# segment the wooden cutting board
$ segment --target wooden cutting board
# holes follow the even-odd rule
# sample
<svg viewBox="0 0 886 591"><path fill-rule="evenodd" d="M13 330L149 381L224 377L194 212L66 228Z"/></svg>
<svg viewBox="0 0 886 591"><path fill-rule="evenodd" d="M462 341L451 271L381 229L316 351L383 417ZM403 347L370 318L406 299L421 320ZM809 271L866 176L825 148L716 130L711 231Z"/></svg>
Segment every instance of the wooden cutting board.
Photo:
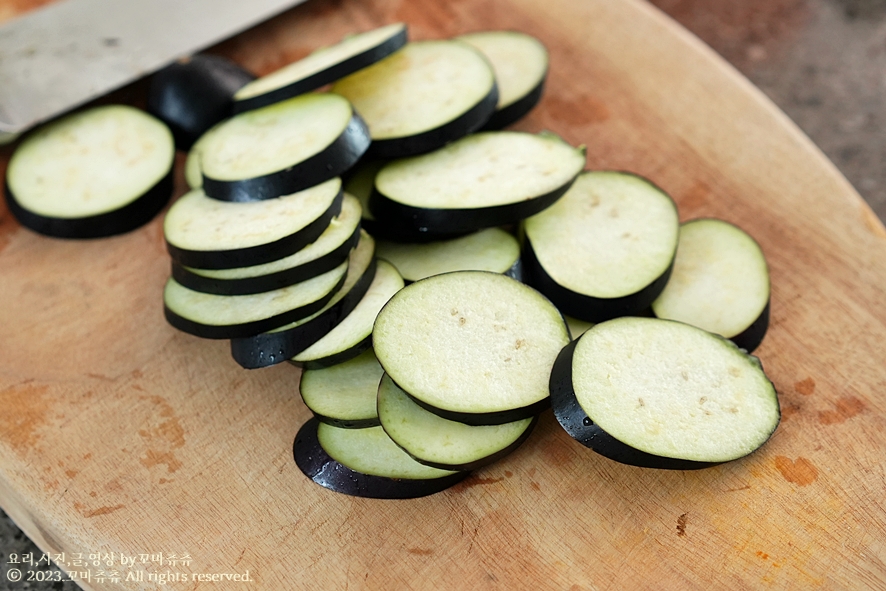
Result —
<svg viewBox="0 0 886 591"><path fill-rule="evenodd" d="M0 504L40 547L53 553L117 553L113 567L92 567L85 589L157 589L157 573L247 575L250 582L171 582L167 589L492 589L886 589L886 304L886 231L866 205L812 143L763 95L702 44L644 2L632 0L453 0L437 3L401 0L313 0L214 49L262 74L346 34L404 20L415 40L491 28L521 29L543 39L552 56L546 96L518 129L556 131L571 143L587 145L588 167L626 169L648 176L675 197L683 219L716 215L738 224L760 241L772 269L772 327L758 353L779 392L783 422L765 447L744 460L698 472L667 472L622 466L594 454L566 436L547 412L525 447L445 493L410 501L364 500L333 493L302 477L291 459L292 438L309 413L297 397L298 370L287 365L246 372L231 360L226 343L200 340L171 329L162 318L161 290L169 269L159 220L124 237L82 242L46 239L21 228L5 210L0 211ZM136 558L135 566L119 565L119 553ZM170 554L190 557L187 563L169 564ZM96 575L117 570L120 582Z"/></svg>

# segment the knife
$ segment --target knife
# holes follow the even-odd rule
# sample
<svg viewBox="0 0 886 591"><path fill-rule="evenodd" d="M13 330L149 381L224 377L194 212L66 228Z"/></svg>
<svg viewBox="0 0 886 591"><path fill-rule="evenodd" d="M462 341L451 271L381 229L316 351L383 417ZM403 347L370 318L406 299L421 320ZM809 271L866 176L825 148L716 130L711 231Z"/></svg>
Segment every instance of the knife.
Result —
<svg viewBox="0 0 886 591"><path fill-rule="evenodd" d="M29 128L161 68L174 60L194 53L231 36L304 1L299 0L63 0L3 24L0 28L0 144L10 141Z"/></svg>

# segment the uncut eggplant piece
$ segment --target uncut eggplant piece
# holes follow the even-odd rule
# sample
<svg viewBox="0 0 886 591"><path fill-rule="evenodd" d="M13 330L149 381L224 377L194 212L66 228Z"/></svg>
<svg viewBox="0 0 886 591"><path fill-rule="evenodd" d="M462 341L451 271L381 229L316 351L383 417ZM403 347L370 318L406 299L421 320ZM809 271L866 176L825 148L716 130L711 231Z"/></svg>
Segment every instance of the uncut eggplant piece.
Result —
<svg viewBox="0 0 886 591"><path fill-rule="evenodd" d="M299 469L315 483L339 493L366 498L391 499L417 498L443 491L464 479L470 473L446 471L425 466L417 462L393 443L379 426L360 429L343 429L331 426L312 418L300 428L293 445L293 457Z"/></svg>
<svg viewBox="0 0 886 591"><path fill-rule="evenodd" d="M371 65L403 47L407 41L407 26L401 22L349 36L337 44L319 49L300 60L289 64L240 88L234 96L233 111L238 113L266 106L312 91Z"/></svg>
<svg viewBox="0 0 886 591"><path fill-rule="evenodd" d="M195 291L220 295L246 295L275 290L304 281L330 271L348 259L350 252L357 244L360 234L361 207L357 199L345 193L341 213L332 220L327 228L319 238L299 251L281 259L260 265L231 269L202 269L184 266L174 261L172 265L172 277L181 285Z"/></svg>
<svg viewBox="0 0 886 591"><path fill-rule="evenodd" d="M348 260L332 270L299 283L276 290L254 294L233 296L210 294L194 291L182 286L172 278L167 281L164 291L164 315L169 324L182 331L202 338L227 339L250 337L311 316L324 308L344 284L347 276Z"/></svg>
<svg viewBox="0 0 886 591"><path fill-rule="evenodd" d="M305 404L318 420L342 428L365 428L379 425L377 406L377 394L383 371L371 347L358 356L328 368L306 369L302 372L299 385L299 391Z"/></svg>
<svg viewBox="0 0 886 591"><path fill-rule="evenodd" d="M379 259L373 281L366 293L354 309L323 337L293 357L289 362L307 368L319 368L328 367L351 359L371 347L373 325L380 310L404 285L403 279L395 267L386 261Z"/></svg>
<svg viewBox="0 0 886 591"><path fill-rule="evenodd" d="M197 139L213 126L231 115L234 94L242 87L255 79L255 75L226 58L208 54L197 54L187 58L180 59L152 75L148 91L147 110L166 123L171 128L177 148L188 151Z"/></svg>
<svg viewBox="0 0 886 591"><path fill-rule="evenodd" d="M498 92L492 68L488 61L478 50L464 43L448 40L409 42L403 48L377 63L336 82L332 91L347 98L366 121L373 141L369 152L373 158L391 159L429 152L481 128L493 113L498 100Z"/></svg>
<svg viewBox="0 0 886 591"><path fill-rule="evenodd" d="M532 288L504 275L481 271L458 271L434 276L412 283L396 293L378 315L373 331L373 345L377 358L388 375L421 406L442 417L472 425L496 425L535 416L549 406L548 375L558 353L570 340L567 326L560 313L549 300Z"/></svg>
<svg viewBox="0 0 886 591"><path fill-rule="evenodd" d="M341 175L358 161L370 145L369 132L364 122L346 99L332 93L311 93L234 116L212 129L200 147L200 165L203 177L202 187L207 196L221 201L246 202L267 200L301 191Z"/></svg>
<svg viewBox="0 0 886 591"><path fill-rule="evenodd" d="M495 462L510 454L526 441L537 422L537 416L499 425L472 426L443 418L423 408L393 382L386 374L381 379L378 389L377 413L381 426L392 440L418 462L433 467L446 470L475 470Z"/></svg>
<svg viewBox="0 0 886 591"><path fill-rule="evenodd" d="M270 366L287 361L322 338L340 323L360 302L372 283L376 274L375 241L368 233L362 230L360 240L349 257L348 270L343 285L321 310L302 320L277 328L273 331L231 340L231 352L235 361L247 370Z"/></svg>
<svg viewBox="0 0 886 591"><path fill-rule="evenodd" d="M523 221L525 280L543 293L566 315L595 324L616 317L644 314L664 288L673 267L679 232L679 221L676 205L668 195L646 179L630 173L610 171L589 171L581 174L562 198L548 209Z"/></svg>
<svg viewBox="0 0 886 591"><path fill-rule="evenodd" d="M432 236L446 236L514 223L545 210L565 194L585 165L584 148L574 148L552 133L536 134L508 131L476 133L429 154L393 161L381 169L375 177L375 187L370 199L370 210L378 223Z"/></svg>
<svg viewBox="0 0 886 591"><path fill-rule="evenodd" d="M38 233L53 237L83 239L106 237L125 233L144 225L160 212L172 196L175 149L172 134L164 123L143 111L124 105L106 105L77 112L37 128L23 139L10 158L5 177L5 196L10 212L24 226Z"/></svg>
<svg viewBox="0 0 886 591"><path fill-rule="evenodd" d="M596 325L562 350L555 363L550 378L551 405L558 422L576 440L604 456L619 462L642 467L683 470L705 468L746 456L764 444L775 430L780 420L779 402L774 386L764 373L759 360L722 337L679 322L650 318L620 318Z"/></svg>
<svg viewBox="0 0 886 591"><path fill-rule="evenodd" d="M452 271L469 270L487 271L505 274L519 281L522 277L522 267L520 259L520 244L513 235L500 228L490 228L449 240L417 244L402 243L382 240L378 241L378 256L393 263L405 280L409 283L434 275Z"/></svg>
<svg viewBox="0 0 886 591"><path fill-rule="evenodd" d="M541 98L548 70L549 60L547 49L539 40L527 34L515 31L482 31L459 36L455 39L470 44L482 52L489 60L493 68L499 93L499 98L495 111L484 127L485 131L501 129L519 120L535 107Z"/></svg>
<svg viewBox="0 0 886 591"><path fill-rule="evenodd" d="M232 269L268 263L293 254L317 240L340 212L343 199L340 179L336 178L302 191L276 199L250 203L225 202L209 198L201 189L195 189L178 199L167 212L164 221L164 235L168 252L173 260L184 266L206 269Z"/></svg>
<svg viewBox="0 0 886 591"><path fill-rule="evenodd" d="M762 341L768 328L770 303L770 281L767 263L761 248L752 237L739 228L723 220L711 219L699 219L685 222L681 227L674 269L663 292L652 304L652 310L657 317L681 321L709 331L729 339L748 352L752 352Z"/></svg>

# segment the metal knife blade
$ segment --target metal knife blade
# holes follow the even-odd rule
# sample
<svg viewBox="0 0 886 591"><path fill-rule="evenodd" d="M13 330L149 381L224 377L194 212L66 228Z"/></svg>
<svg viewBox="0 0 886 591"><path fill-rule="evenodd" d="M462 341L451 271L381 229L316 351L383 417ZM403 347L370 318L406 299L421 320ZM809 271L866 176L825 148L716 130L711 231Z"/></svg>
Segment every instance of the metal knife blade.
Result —
<svg viewBox="0 0 886 591"><path fill-rule="evenodd" d="M181 57L192 54L304 1L303 0L63 0L0 25L0 143L40 122L64 112L156 70Z"/></svg>

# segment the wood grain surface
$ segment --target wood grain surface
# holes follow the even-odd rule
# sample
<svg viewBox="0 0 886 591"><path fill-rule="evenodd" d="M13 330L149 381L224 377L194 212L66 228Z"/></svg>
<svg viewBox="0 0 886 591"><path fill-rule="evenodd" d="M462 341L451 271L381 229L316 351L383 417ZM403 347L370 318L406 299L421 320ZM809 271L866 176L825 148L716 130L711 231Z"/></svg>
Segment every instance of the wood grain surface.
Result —
<svg viewBox="0 0 886 591"><path fill-rule="evenodd" d="M714 215L738 224L759 240L770 264L773 284L771 330L757 352L779 392L783 422L766 446L746 459L699 472L669 472L628 467L606 460L568 438L547 411L526 446L442 494L411 501L364 500L333 493L308 481L292 462L290 444L308 413L297 395L298 371L288 365L246 372L233 362L225 342L205 341L174 331L163 320L161 294L169 269L159 220L120 238L76 242L44 238L20 227L5 209L0 210L0 504L46 552L190 555L189 565L141 564L117 569L121 580L97 579L95 566L85 589L158 589L157 573L249 574L250 582L170 582L165 589L571 589L886 589L886 305L886 231L848 183L784 115L719 57L648 4L635 0L457 0L435 3L401 0L313 0L213 49L262 74L354 31L405 20L413 39L438 38L480 29L519 29L537 36L550 48L551 67L546 96L517 129L552 130L574 144L587 145L588 167L632 170L652 179L676 198L682 219ZM12 149L0 149L0 172ZM141 573L142 582L124 580L128 573Z"/></svg>

